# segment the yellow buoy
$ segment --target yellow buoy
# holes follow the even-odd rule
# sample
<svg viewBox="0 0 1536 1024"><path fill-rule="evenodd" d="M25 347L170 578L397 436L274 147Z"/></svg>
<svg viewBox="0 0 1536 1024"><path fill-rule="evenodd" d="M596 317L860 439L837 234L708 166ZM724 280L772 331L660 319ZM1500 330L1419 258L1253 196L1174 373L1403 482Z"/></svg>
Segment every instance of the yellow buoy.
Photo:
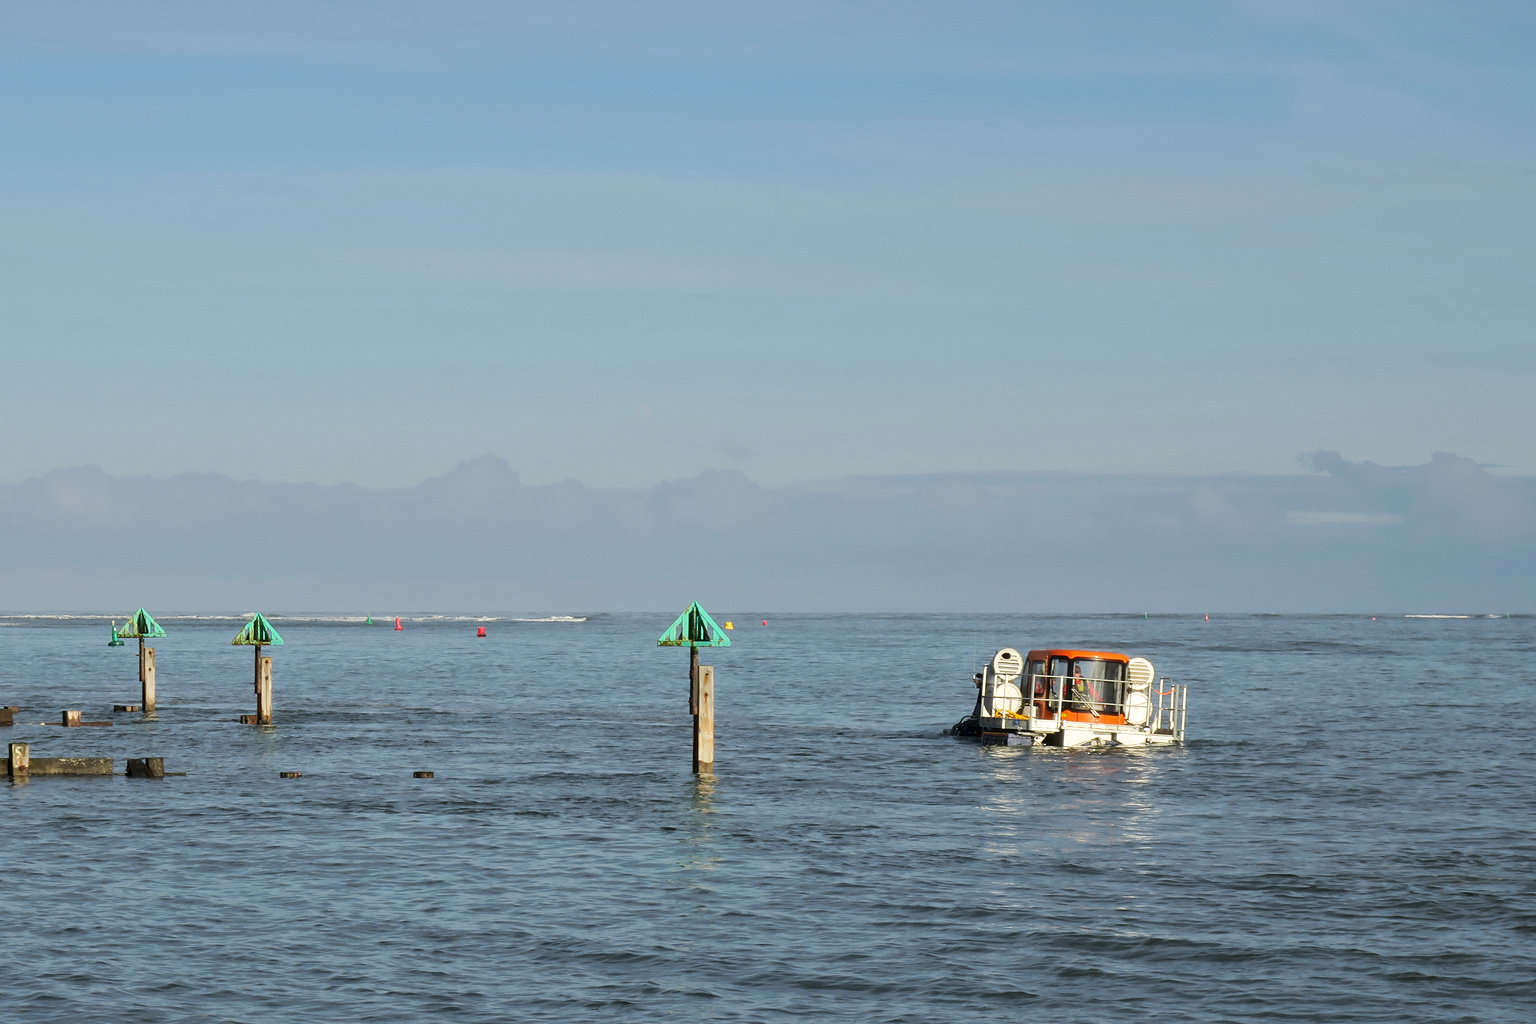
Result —
<svg viewBox="0 0 1536 1024"><path fill-rule="evenodd" d="M729 630L733 630L734 626L733 622L728 620L724 624L724 629Z"/></svg>

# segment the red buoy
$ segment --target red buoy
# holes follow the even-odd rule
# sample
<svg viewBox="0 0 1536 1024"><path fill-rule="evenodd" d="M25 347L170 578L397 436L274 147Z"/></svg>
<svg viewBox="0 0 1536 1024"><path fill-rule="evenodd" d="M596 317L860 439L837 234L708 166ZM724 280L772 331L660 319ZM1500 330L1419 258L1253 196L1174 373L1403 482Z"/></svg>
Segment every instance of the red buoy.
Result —
<svg viewBox="0 0 1536 1024"><path fill-rule="evenodd" d="M479 626L477 632L477 637L483 638L487 636L486 626Z"/></svg>
<svg viewBox="0 0 1536 1024"><path fill-rule="evenodd" d="M396 617L394 629L398 631L403 630L400 617Z"/></svg>
<svg viewBox="0 0 1536 1024"><path fill-rule="evenodd" d="M762 624L763 626L767 626L768 625L768 621L766 620L762 620Z"/></svg>

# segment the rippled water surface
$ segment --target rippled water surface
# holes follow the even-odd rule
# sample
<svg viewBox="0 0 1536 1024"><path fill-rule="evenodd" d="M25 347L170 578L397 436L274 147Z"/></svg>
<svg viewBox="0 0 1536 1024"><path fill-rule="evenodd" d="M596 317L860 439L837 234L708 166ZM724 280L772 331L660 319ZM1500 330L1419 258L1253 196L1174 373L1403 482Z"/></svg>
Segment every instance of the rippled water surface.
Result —
<svg viewBox="0 0 1536 1024"><path fill-rule="evenodd" d="M137 697L133 648L108 649L105 621L0 618L0 702L24 708L0 739L31 742L33 756L163 756L174 779L44 778L0 787L6 1019L31 1022L784 1020L1529 1021L1536 1017L1536 620L1283 617L768 616L738 615L735 646L706 654L718 676L718 762L712 781L691 777L685 652L653 646L670 616L597 616L579 623L489 621L407 621L403 631L344 622L274 620L288 642L274 653L277 725L265 730L237 723L252 707L249 649L228 646L240 622L169 619L157 649L161 709L153 722L109 709ZM1145 655L1191 691L1190 742L1182 749L1098 752L979 747L941 734L971 706L973 666L998 646L1094 646ZM66 707L118 722L112 729L45 727Z"/></svg>

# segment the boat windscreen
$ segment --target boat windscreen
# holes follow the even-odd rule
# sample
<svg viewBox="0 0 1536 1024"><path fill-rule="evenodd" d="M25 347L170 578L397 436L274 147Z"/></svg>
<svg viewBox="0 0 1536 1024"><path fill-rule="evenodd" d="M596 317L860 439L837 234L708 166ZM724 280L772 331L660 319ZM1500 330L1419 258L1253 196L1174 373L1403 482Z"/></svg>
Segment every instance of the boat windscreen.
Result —
<svg viewBox="0 0 1536 1024"><path fill-rule="evenodd" d="M1123 713L1125 663L1089 658L1073 659L1067 695L1068 706L1075 710L1096 712L1100 714L1118 715Z"/></svg>

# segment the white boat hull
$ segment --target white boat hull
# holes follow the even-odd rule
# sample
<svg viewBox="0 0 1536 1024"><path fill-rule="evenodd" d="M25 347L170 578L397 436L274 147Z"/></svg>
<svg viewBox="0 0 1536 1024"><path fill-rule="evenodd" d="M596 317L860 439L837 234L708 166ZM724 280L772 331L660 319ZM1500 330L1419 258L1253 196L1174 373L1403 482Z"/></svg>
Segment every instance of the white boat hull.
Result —
<svg viewBox="0 0 1536 1024"><path fill-rule="evenodd" d="M1105 724L1047 719L1025 719L1001 717L977 719L983 740L990 735L1029 737L1035 745L1069 747L1166 745L1176 743L1177 737L1169 730L1156 730L1118 723Z"/></svg>

